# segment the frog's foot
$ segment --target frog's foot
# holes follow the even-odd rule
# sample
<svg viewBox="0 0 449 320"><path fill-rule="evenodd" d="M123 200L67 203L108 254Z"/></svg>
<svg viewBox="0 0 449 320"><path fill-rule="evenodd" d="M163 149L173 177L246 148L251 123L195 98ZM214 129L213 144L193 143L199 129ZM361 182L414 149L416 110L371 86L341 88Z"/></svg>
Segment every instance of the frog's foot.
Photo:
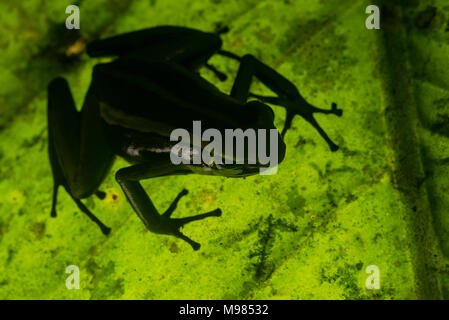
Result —
<svg viewBox="0 0 449 320"><path fill-rule="evenodd" d="M293 104L293 108L287 108L286 121L281 135L283 139L286 132L291 126L293 118L296 114L301 116L315 128L321 136L328 144L332 152L336 152L339 148L329 137L327 134L321 127L316 120L313 115L315 113L330 114L334 114L338 116L342 116L342 110L337 108L336 102L331 104L331 109L321 109L308 104L309 103L302 103L298 104Z"/></svg>
<svg viewBox="0 0 449 320"><path fill-rule="evenodd" d="M173 235L187 242L191 245L194 250L198 250L200 248L200 244L192 240L180 232L179 228L181 228L186 224L195 221L201 220L210 217L218 217L222 215L221 209L217 209L210 212L205 213L194 216L182 218L170 218L172 214L176 208L179 201L182 197L188 194L188 190L184 189L178 195L167 210L162 214L162 217L169 220L170 225L175 229Z"/></svg>
<svg viewBox="0 0 449 320"><path fill-rule="evenodd" d="M331 114L342 116L343 110L337 108L337 104L332 102L331 109L323 109L315 107L306 102L301 96L299 96L291 100L289 98L271 97L262 96L250 93L249 96L253 97L265 102L286 107L286 119L284 127L281 134L282 138L284 138L286 132L291 126L292 121L295 115L299 115L302 117L313 126L327 143L332 151L337 151L339 148L328 136L326 132L321 128L314 117L314 113Z"/></svg>
<svg viewBox="0 0 449 320"><path fill-rule="evenodd" d="M200 248L200 244L192 240L180 232L179 229L183 227L186 224L195 221L201 220L210 217L219 217L223 214L219 208L212 211L205 213L189 217L184 218L180 218L170 219L172 223L174 223L176 230L175 234L173 235L187 242L191 245L194 250L199 250Z"/></svg>

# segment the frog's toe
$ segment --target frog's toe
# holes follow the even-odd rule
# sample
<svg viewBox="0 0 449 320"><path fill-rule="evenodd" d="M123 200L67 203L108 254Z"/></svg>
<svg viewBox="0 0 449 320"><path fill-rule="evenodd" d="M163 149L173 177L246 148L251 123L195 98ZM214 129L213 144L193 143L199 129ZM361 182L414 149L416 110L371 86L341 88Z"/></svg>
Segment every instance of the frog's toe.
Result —
<svg viewBox="0 0 449 320"><path fill-rule="evenodd" d="M194 250L196 251L200 249L201 245L183 234L179 231L174 235L177 237L185 241L190 244L193 249Z"/></svg>
<svg viewBox="0 0 449 320"><path fill-rule="evenodd" d="M182 197L188 194L188 190L187 189L183 189L177 196L173 201L169 208L161 215L168 218L172 215L176 208L178 203Z"/></svg>
<svg viewBox="0 0 449 320"><path fill-rule="evenodd" d="M186 224L195 221L204 219L208 217L212 217L213 216L218 217L222 215L222 211L219 208L212 211L194 216L183 218L170 219L173 224L171 225L175 230L177 230L170 234L172 234L181 239L182 239L190 244L195 251L200 249L200 244L192 240L186 236L181 233L179 229L183 227Z"/></svg>
<svg viewBox="0 0 449 320"><path fill-rule="evenodd" d="M217 72L216 74L220 81L226 81L228 77L227 76L227 75L221 72Z"/></svg>
<svg viewBox="0 0 449 320"><path fill-rule="evenodd" d="M220 22L219 24L217 24L215 31L216 34L220 35L228 33L230 30L230 28L228 26L224 25L223 26Z"/></svg>
<svg viewBox="0 0 449 320"><path fill-rule="evenodd" d="M209 212L189 217L172 219L173 220L174 220L176 225L180 227L184 226L186 224L191 222L201 220L210 217L219 217L223 214L222 213L221 209L218 208L214 210Z"/></svg>
<svg viewBox="0 0 449 320"><path fill-rule="evenodd" d="M343 115L343 110L337 108L337 105L334 101L331 106L331 113L332 113L340 117L341 116Z"/></svg>
<svg viewBox="0 0 449 320"><path fill-rule="evenodd" d="M102 191L98 190L95 193L95 194L100 200L104 200L106 196L106 193Z"/></svg>
<svg viewBox="0 0 449 320"><path fill-rule="evenodd" d="M205 64L205 67L210 70L217 76L220 81L226 81L228 77L227 76L227 75L215 68L213 65L209 64Z"/></svg>
<svg viewBox="0 0 449 320"><path fill-rule="evenodd" d="M103 234L105 235L109 235L111 231L111 228L110 228L106 226L102 226L100 227Z"/></svg>

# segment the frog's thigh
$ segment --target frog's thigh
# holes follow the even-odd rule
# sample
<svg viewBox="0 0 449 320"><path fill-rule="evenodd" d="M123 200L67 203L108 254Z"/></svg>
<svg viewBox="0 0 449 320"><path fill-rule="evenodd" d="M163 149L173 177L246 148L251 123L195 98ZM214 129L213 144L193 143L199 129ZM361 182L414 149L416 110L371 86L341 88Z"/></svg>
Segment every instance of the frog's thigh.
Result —
<svg viewBox="0 0 449 320"><path fill-rule="evenodd" d="M78 163L80 139L79 141L80 116L77 111L66 80L62 78L57 78L49 84L48 91L48 110L47 114L48 118L49 146L50 158L54 177L58 184L66 184L76 176L76 170Z"/></svg>
<svg viewBox="0 0 449 320"><path fill-rule="evenodd" d="M71 195L78 199L86 197L95 192L105 175L106 167L109 168L113 155L108 151L104 135L101 131L101 124L98 113L95 109L96 100L91 99L91 93L87 97L81 113L77 111L66 80L58 78L50 83L48 90L48 114L50 155L53 174L57 179L57 183L66 186Z"/></svg>
<svg viewBox="0 0 449 320"><path fill-rule="evenodd" d="M78 186L77 194L81 196L86 195L90 195L97 190L107 174L112 164L114 158L114 154L110 149L106 134L105 124L100 115L99 103L92 92L91 87L86 96L81 113L80 157L80 161L77 170L77 180L75 184Z"/></svg>

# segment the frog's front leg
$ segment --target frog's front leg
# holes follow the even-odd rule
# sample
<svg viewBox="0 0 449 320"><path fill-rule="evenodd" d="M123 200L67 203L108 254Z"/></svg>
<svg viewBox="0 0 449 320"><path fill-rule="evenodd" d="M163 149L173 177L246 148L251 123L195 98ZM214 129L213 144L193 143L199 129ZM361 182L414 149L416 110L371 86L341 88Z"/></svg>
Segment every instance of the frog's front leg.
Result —
<svg viewBox="0 0 449 320"><path fill-rule="evenodd" d="M113 159L113 154L109 151L104 134L97 101L89 88L81 113L77 111L67 83L63 78L57 78L50 83L48 89L48 121L49 155L54 181L52 210L51 215L56 216L57 193L59 186L64 186L80 210L99 226L105 235L111 231L79 200L94 194L101 198L104 194L98 188L109 169Z"/></svg>
<svg viewBox="0 0 449 320"><path fill-rule="evenodd" d="M128 200L139 217L150 231L159 234L173 235L189 243L195 251L200 248L200 244L192 240L180 232L180 228L186 224L195 221L214 216L217 217L221 216L221 210L217 209L210 212L189 217L183 218L170 218L176 208L177 204L181 197L187 194L187 190L183 190L176 198L167 210L162 214L159 213L145 191L142 187L139 181L144 179L172 175L187 174L192 172L188 168L182 165L173 165L168 157L162 155L156 158L150 163L144 163L121 169L116 174L116 179L121 186Z"/></svg>
<svg viewBox="0 0 449 320"><path fill-rule="evenodd" d="M264 102L275 104L285 107L287 112L285 124L281 134L283 138L285 134L290 127L294 116L299 115L312 125L319 133L328 144L332 151L338 150L338 146L331 140L323 129L319 125L314 117L314 113L333 114L340 116L342 115L342 110L337 108L336 104L332 103L331 109L327 110L315 107L308 103L300 94L295 85L288 80L273 69L269 67L251 55L246 55L241 58L229 52L223 51L219 51L219 53L230 58L240 61L240 66L230 95L244 103L250 97L254 97ZM268 97L252 94L249 91L253 76L259 79L265 85L278 95L277 97Z"/></svg>

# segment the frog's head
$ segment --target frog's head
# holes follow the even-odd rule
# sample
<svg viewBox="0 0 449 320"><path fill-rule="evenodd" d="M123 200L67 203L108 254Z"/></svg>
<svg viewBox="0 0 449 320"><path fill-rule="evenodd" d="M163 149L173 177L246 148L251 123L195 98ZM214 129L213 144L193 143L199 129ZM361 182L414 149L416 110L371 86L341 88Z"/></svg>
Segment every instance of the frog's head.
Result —
<svg viewBox="0 0 449 320"><path fill-rule="evenodd" d="M273 152L277 152L277 157L276 159L277 163L282 162L285 156L286 146L281 135L277 129L274 124L274 119L275 115L272 109L267 105L259 101L250 101L244 106L254 109L255 118L254 129L257 129L258 132L260 128L265 131L265 136L258 133L257 138L257 148L258 156L260 153L259 147L264 146L266 151L262 150L262 154L266 154L271 157L273 156ZM258 163L260 169L267 166ZM271 168L272 163L268 164Z"/></svg>
<svg viewBox="0 0 449 320"><path fill-rule="evenodd" d="M216 148L215 142L213 151L221 150L221 152L212 156L209 147L210 139L204 139L202 148L207 148L208 151L202 153L202 158L203 164L192 168L195 171L199 171L203 174L219 175L229 177L242 177L252 175L259 173L264 174L274 174L277 166L284 159L286 148L280 133L274 125L274 113L270 107L258 101L252 101L243 106L243 109L252 116L249 121L243 122L243 126L235 128L223 128L217 133L222 137L218 139L220 146ZM213 141L217 140L214 136Z"/></svg>

